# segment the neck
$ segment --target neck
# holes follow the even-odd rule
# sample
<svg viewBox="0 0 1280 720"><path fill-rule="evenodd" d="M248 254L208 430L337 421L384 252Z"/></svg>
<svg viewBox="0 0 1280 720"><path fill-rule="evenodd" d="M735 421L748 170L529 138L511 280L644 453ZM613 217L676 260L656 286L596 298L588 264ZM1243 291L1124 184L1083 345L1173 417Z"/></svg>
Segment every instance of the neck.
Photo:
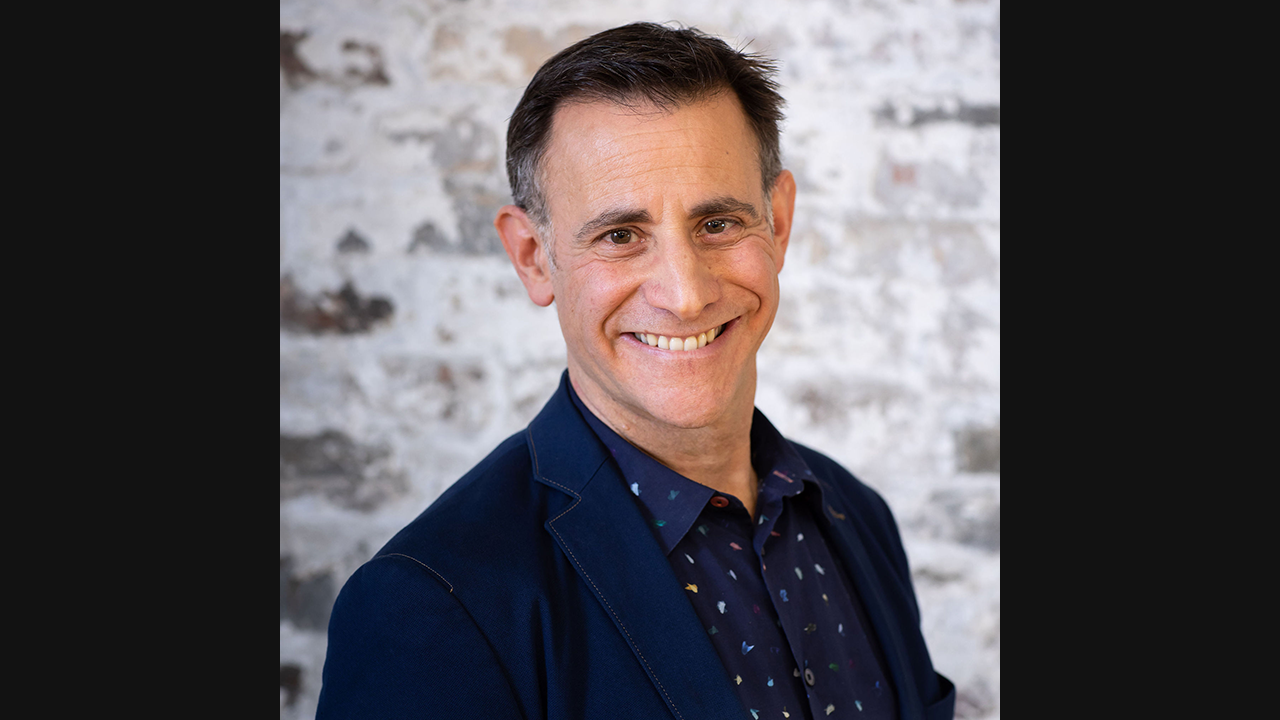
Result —
<svg viewBox="0 0 1280 720"><path fill-rule="evenodd" d="M620 436L665 466L689 479L740 500L754 519L758 484L758 479L751 462L750 433L754 409L754 377L747 391L724 412L707 424L696 427L678 427L660 422L606 402L601 402L575 380L571 369L570 381L581 400L597 417Z"/></svg>

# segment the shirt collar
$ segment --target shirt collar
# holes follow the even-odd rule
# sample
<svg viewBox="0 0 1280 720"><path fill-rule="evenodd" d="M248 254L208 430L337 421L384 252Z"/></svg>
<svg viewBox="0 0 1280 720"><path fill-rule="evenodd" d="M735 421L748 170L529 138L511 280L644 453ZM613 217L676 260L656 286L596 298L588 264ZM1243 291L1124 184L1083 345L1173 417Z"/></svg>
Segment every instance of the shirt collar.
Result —
<svg viewBox="0 0 1280 720"><path fill-rule="evenodd" d="M617 462L625 481L636 498L664 552L667 556L690 530L711 498L721 493L691 480L668 468L620 436L594 415L568 382L570 397L586 421ZM757 508L782 501L784 497L797 495L802 491L821 507L821 489L813 473L792 445L786 440L757 408L754 412L750 436L752 463L760 479Z"/></svg>

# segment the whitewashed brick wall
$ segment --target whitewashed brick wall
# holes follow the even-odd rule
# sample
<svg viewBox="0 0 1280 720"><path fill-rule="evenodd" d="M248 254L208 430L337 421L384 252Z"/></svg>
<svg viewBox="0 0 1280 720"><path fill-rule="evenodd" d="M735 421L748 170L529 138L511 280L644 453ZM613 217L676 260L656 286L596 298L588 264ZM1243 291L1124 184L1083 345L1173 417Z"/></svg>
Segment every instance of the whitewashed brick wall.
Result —
<svg viewBox="0 0 1280 720"><path fill-rule="evenodd" d="M503 166L506 121L534 70L554 52L598 30L637 20L678 21L779 59L787 111L781 147L799 187L794 235L781 279L783 298L777 320L760 353L758 405L786 435L828 453L884 495L897 515L914 575L934 664L959 686L958 718L999 718L1000 140L1000 26L997 0L893 2L838 0L649 0L614 5L591 0L282 0L281 7L280 140L281 718L313 718L326 645L325 626L336 591L356 567L501 440L525 426L553 391L566 361L554 310L530 303L491 227L493 212L510 199Z"/></svg>

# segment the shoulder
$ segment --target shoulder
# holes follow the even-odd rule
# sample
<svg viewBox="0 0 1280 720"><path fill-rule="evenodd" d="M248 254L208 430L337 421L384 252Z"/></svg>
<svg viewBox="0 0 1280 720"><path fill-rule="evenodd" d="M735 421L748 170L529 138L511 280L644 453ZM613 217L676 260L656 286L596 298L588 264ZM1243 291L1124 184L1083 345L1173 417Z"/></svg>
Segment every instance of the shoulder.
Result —
<svg viewBox="0 0 1280 720"><path fill-rule="evenodd" d="M494 717L515 718L521 715L512 689L495 648L440 575L413 558L398 554L381 555L364 564L346 583L335 602L329 625L317 718L419 717L425 707L452 717L462 717L482 703Z"/></svg>
<svg viewBox="0 0 1280 720"><path fill-rule="evenodd" d="M391 538L370 561L371 571L386 572L379 560L394 557L401 572L417 572L446 588L465 602L500 592L502 584L537 585L539 574L555 554L552 537L544 529L545 520L573 502L574 498L535 479L526 435L522 432L508 438L436 499L429 507Z"/></svg>
<svg viewBox="0 0 1280 720"><path fill-rule="evenodd" d="M525 432L519 432L507 438L463 476L446 489L422 514L391 542L406 539L417 531L451 518L464 519L493 516L512 504L502 499L529 492L527 487L531 478L531 464Z"/></svg>

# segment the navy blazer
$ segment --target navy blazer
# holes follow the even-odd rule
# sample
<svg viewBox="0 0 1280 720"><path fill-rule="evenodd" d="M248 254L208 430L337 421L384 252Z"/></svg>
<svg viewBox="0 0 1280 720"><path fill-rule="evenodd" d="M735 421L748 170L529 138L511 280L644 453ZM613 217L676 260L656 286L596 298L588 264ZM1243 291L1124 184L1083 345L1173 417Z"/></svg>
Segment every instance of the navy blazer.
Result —
<svg viewBox="0 0 1280 720"><path fill-rule="evenodd" d="M654 718L743 720L747 715L712 645L612 458L571 401L566 371L557 392L525 431L509 438L443 494L346 582L333 607L317 718ZM903 719L933 720L954 717L955 690L951 682L934 671L920 629L919 613L898 529L885 501L832 460L793 442L821 483L832 518L828 534L833 553L846 564L883 651Z"/></svg>

